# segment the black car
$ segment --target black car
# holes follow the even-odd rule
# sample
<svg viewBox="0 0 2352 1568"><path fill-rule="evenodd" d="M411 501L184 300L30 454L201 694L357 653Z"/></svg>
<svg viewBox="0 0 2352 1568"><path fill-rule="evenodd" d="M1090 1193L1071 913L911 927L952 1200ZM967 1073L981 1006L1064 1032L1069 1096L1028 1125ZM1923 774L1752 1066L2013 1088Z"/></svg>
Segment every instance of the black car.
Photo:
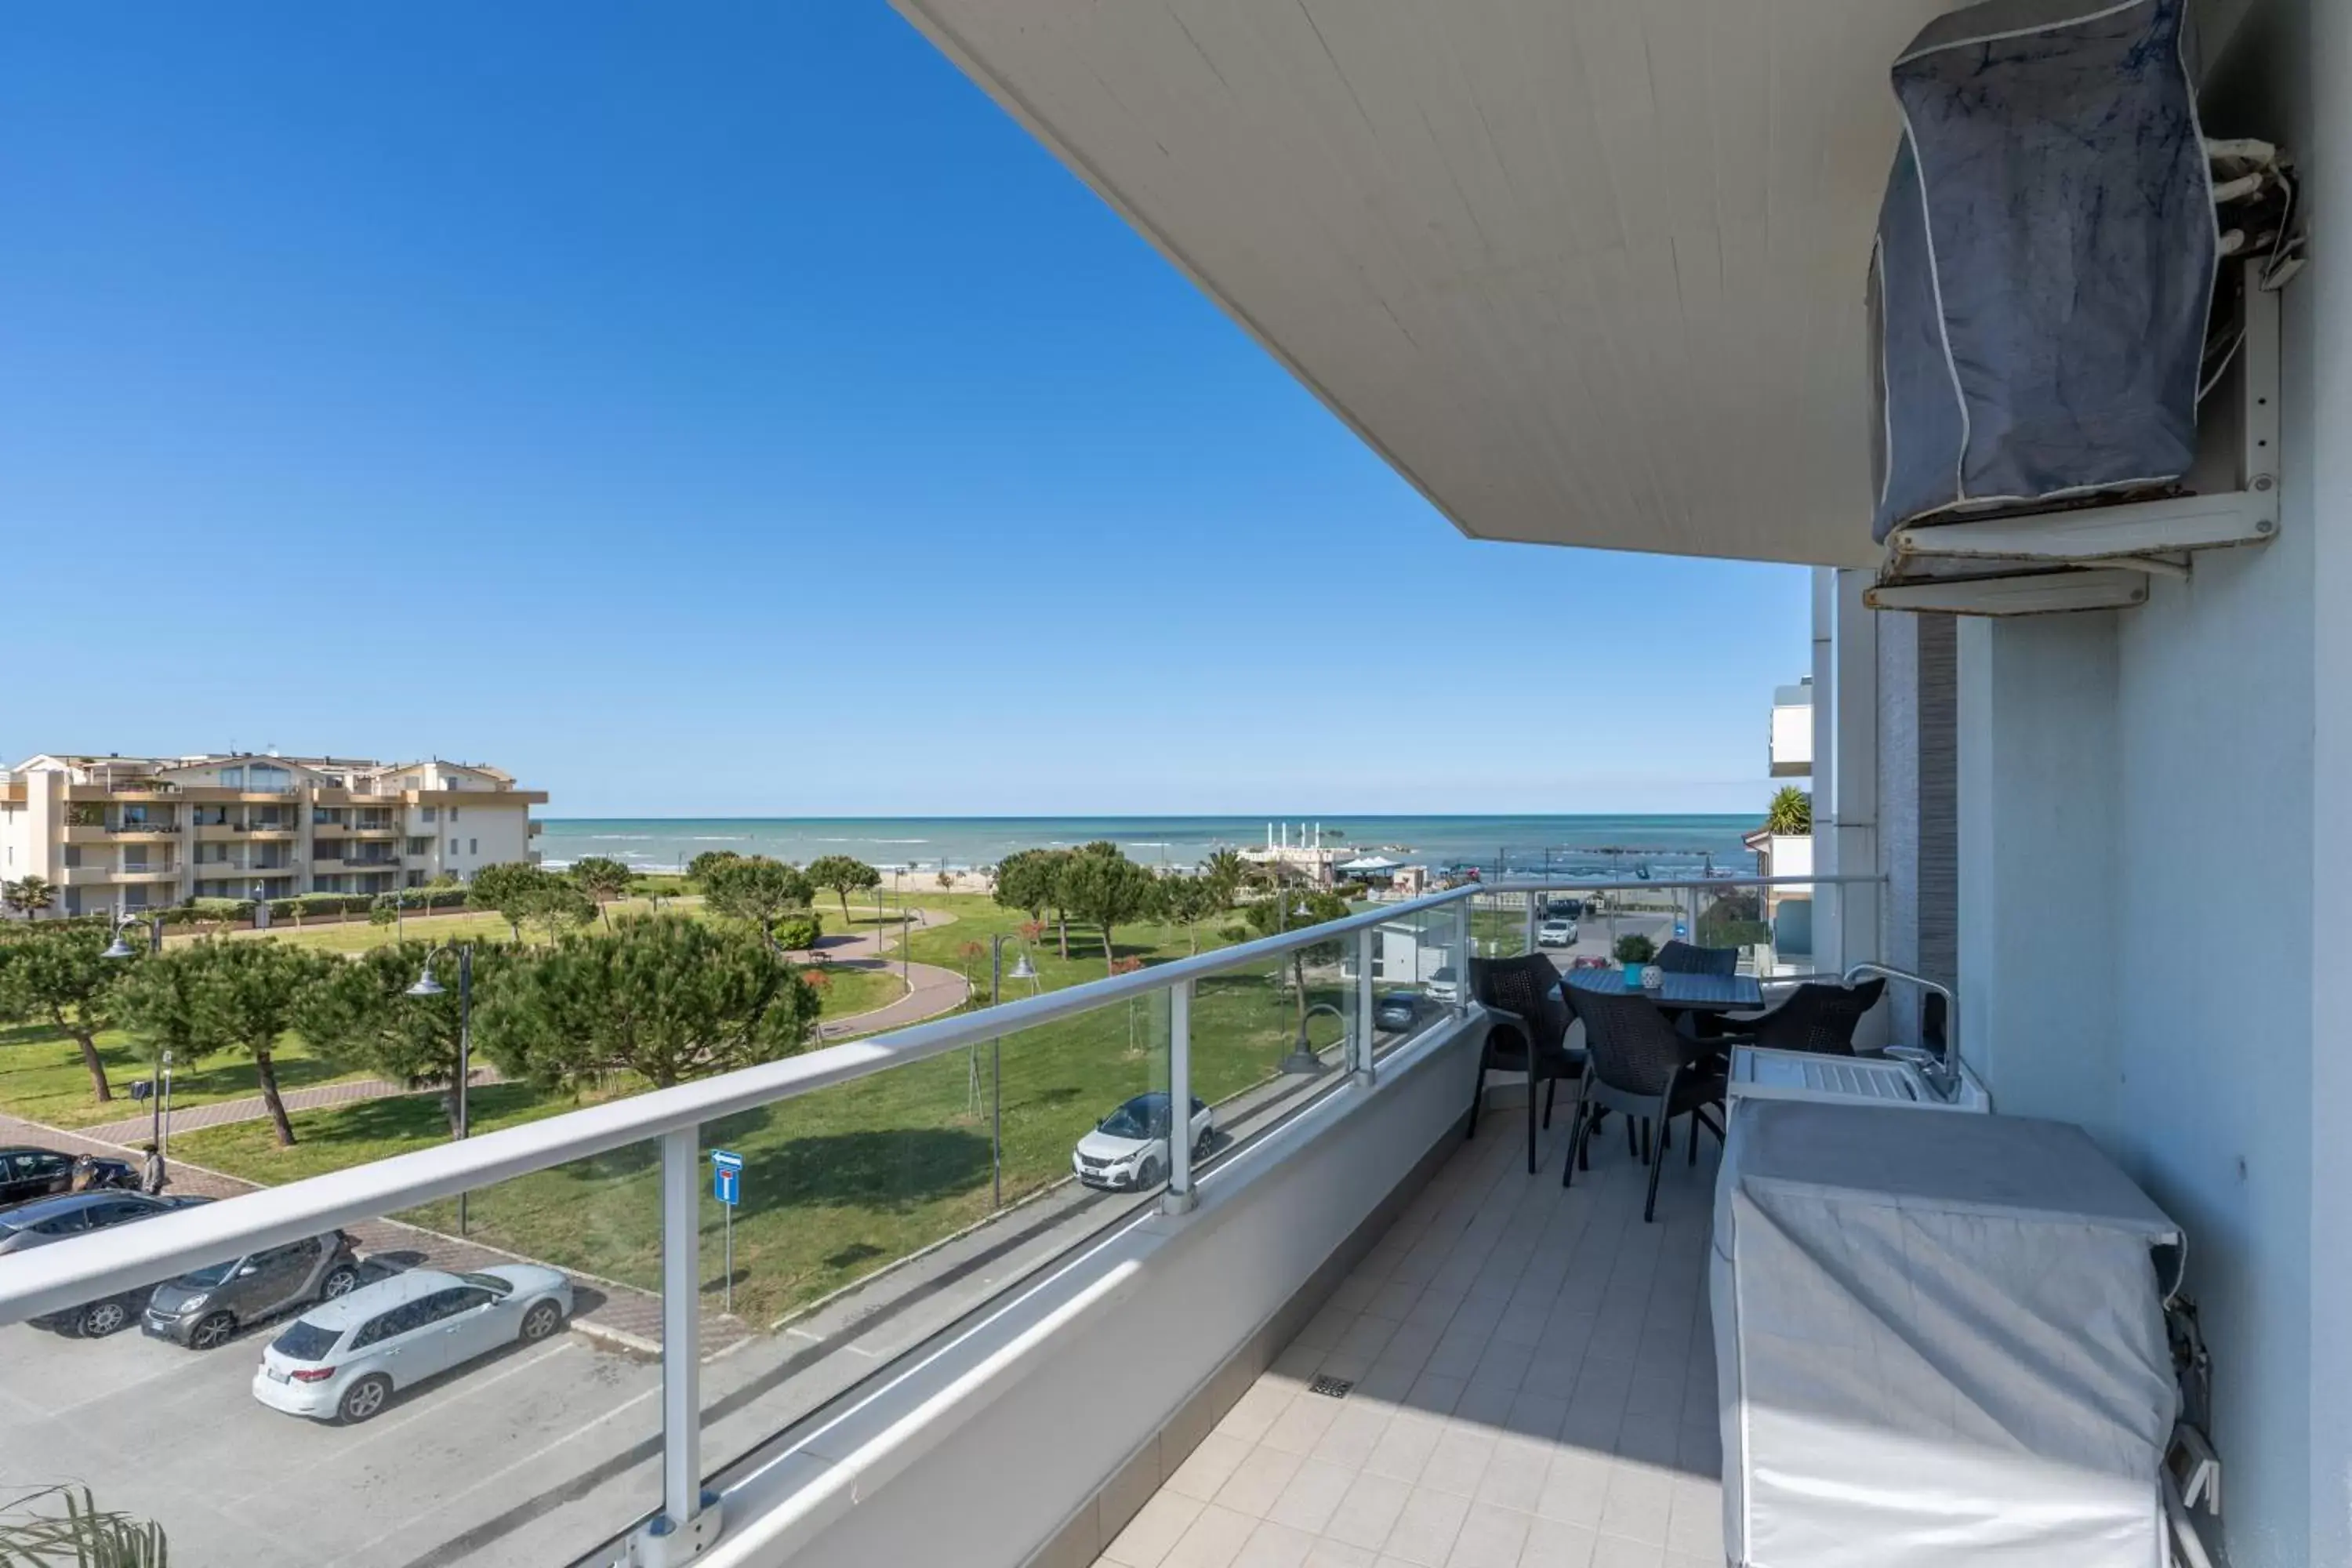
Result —
<svg viewBox="0 0 2352 1568"><path fill-rule="evenodd" d="M0 1208L44 1196L68 1192L76 1156L51 1150L31 1146L0 1146ZM129 1163L112 1159L96 1159L97 1186L135 1188L138 1175Z"/></svg>
<svg viewBox="0 0 2352 1568"><path fill-rule="evenodd" d="M149 1218L210 1201L199 1196L159 1197L131 1192L100 1190L37 1199L0 1212L0 1255L24 1251L76 1236ZM109 1335L129 1325L143 1308L153 1287L142 1287L28 1320L37 1326L93 1338Z"/></svg>
<svg viewBox="0 0 2352 1568"><path fill-rule="evenodd" d="M228 1341L243 1326L288 1309L305 1307L345 1295L360 1283L360 1266L352 1238L340 1230L273 1247L187 1273L154 1288L143 1313L144 1331L199 1351L214 1349Z"/></svg>
<svg viewBox="0 0 2352 1568"><path fill-rule="evenodd" d="M1405 1032L1412 1030L1421 1019L1425 1005L1423 999L1414 993L1397 992L1381 996L1375 1005L1374 1022L1376 1029L1388 1032Z"/></svg>

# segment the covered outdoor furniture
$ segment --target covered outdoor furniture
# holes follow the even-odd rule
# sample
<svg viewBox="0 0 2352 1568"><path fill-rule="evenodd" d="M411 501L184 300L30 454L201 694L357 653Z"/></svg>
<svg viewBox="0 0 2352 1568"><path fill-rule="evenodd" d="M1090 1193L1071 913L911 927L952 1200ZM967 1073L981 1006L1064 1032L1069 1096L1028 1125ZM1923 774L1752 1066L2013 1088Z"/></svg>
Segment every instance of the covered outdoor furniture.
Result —
<svg viewBox="0 0 2352 1568"><path fill-rule="evenodd" d="M1576 987L1568 993L1585 1027L1586 1061L1570 1126L1570 1143L1562 1186L1570 1184L1577 1163L1585 1158L1597 1112L1613 1108L1627 1116L1630 1144L1635 1120L1644 1122L1643 1154L1651 1165L1643 1218L1653 1220L1658 1178L1670 1141L1667 1131L1672 1118L1687 1113L1693 1117L1688 1159L1695 1164L1699 1124L1705 1124L1721 1142L1725 1132L1721 1121L1706 1113L1710 1105L1720 1114L1727 1079L1719 1061L1702 1055L1703 1047L1679 1033L1659 1006L1640 992L1609 992ZM1648 1148L1647 1123L1654 1121L1660 1132L1654 1156Z"/></svg>
<svg viewBox="0 0 2352 1568"><path fill-rule="evenodd" d="M1538 953L1502 959L1470 959L1472 994L1493 1016L1483 1045L1470 1107L1467 1136L1475 1137L1486 1074L1493 1069L1526 1073L1528 1083L1528 1157L1530 1174L1538 1169L1538 1084L1544 1084L1541 1125L1549 1127L1559 1080L1581 1077L1585 1068L1583 1054L1570 1050L1565 1041L1574 1016L1559 995L1559 973L1549 958Z"/></svg>
<svg viewBox="0 0 2352 1568"><path fill-rule="evenodd" d="M1654 963L1668 973L1695 973L1729 976L1737 973L1739 952L1737 948L1703 947L1678 940L1670 940L1657 952Z"/></svg>
<svg viewBox="0 0 2352 1568"><path fill-rule="evenodd" d="M1722 1033L1708 1035L1708 1043L1719 1050L1748 1044L1770 1049L1853 1056L1853 1039L1861 1019L1876 1005L1885 990L1885 980L1876 977L1856 986L1821 983L1801 984L1781 1005L1755 1019L1727 1018L1721 1021Z"/></svg>
<svg viewBox="0 0 2352 1568"><path fill-rule="evenodd" d="M1746 1098L1736 1100L1716 1197L1709 1288L1721 1427L1725 1556L1750 1568L2154 1568L2168 1563L2160 1473L2179 1406L2161 1300L2177 1279L2179 1230L2077 1126L2016 1116Z"/></svg>

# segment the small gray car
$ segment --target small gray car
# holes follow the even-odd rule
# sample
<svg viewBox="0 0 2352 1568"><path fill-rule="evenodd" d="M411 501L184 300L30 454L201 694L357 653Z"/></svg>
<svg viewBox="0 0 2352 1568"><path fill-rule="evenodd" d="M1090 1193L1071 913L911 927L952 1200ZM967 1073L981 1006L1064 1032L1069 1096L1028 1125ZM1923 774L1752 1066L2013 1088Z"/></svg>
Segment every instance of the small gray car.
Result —
<svg viewBox="0 0 2352 1568"><path fill-rule="evenodd" d="M188 1273L156 1287L142 1315L143 1331L201 1352L227 1342L244 1326L278 1312L342 1297L360 1284L361 1269L352 1238L339 1231L269 1248Z"/></svg>

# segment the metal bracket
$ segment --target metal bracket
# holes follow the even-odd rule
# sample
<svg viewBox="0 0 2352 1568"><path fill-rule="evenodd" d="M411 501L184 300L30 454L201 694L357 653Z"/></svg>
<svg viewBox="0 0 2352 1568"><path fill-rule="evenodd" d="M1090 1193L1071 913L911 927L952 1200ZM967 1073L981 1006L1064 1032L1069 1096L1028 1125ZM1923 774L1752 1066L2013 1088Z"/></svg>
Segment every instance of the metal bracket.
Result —
<svg viewBox="0 0 2352 1568"><path fill-rule="evenodd" d="M2280 306L2276 292L2262 287L2261 263L2248 262L2242 272L2244 337L2230 381L2239 406L2234 431L2234 474L2210 476L2227 488L2149 500L1904 527L1889 535L1887 563L1864 601L1874 609L1998 616L2128 607L2147 601L2147 577L2187 578L2189 565L2172 557L2205 550L2264 543L2276 536L2280 522L2277 468L2280 435Z"/></svg>
<svg viewBox="0 0 2352 1568"><path fill-rule="evenodd" d="M706 1489L700 1493L700 1508L684 1525L678 1525L666 1515L659 1515L637 1530L627 1539L625 1555L617 1568L677 1568L692 1562L719 1540L723 1525L723 1511L719 1492Z"/></svg>

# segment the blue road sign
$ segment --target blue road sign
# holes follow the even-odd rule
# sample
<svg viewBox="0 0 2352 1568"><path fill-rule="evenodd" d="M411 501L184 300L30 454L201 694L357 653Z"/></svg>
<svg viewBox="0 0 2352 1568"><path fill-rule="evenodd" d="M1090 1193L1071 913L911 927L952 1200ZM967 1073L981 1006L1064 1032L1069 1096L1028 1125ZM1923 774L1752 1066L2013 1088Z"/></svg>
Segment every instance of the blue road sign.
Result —
<svg viewBox="0 0 2352 1568"><path fill-rule="evenodd" d="M717 1201L730 1207L738 1205L740 1200L741 1176L745 1163L740 1155L723 1151L714 1151L711 1155L714 1195Z"/></svg>

